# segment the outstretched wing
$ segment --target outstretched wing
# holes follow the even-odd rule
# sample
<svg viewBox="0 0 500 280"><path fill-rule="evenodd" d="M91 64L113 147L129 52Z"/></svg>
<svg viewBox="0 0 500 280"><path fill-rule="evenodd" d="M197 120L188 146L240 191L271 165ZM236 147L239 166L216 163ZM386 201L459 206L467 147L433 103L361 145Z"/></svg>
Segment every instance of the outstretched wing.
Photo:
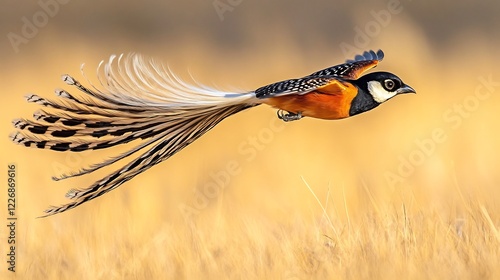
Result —
<svg viewBox="0 0 500 280"><path fill-rule="evenodd" d="M339 92L347 87L340 81L338 77L332 76L326 76L316 77L308 76L303 78L286 80L258 88L255 92L256 97L260 99L275 97L286 95L294 94L301 95L326 87L331 88L337 88Z"/></svg>
<svg viewBox="0 0 500 280"><path fill-rule="evenodd" d="M349 80L356 79L363 73L376 66L379 62L383 60L384 54L382 50L378 50L377 52L371 50L369 51L365 51L362 55L358 55L352 60L345 61L346 63L330 67L313 73L302 78L286 80L261 87L255 91L256 97L261 99L292 94L304 94L327 87L329 88L328 92L340 92L346 88L347 86L342 83L344 79Z"/></svg>
<svg viewBox="0 0 500 280"><path fill-rule="evenodd" d="M384 54L382 50L378 50L377 52L370 50L371 51L366 51L361 55L356 55L353 60L347 60L346 63L330 67L313 73L308 76L334 76L346 79L357 79L361 74L378 65L379 62L383 60Z"/></svg>

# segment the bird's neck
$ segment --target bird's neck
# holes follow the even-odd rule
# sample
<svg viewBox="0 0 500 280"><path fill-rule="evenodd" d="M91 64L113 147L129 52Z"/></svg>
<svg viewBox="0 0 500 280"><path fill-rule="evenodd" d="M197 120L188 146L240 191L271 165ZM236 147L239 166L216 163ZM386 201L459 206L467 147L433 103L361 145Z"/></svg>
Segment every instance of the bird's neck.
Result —
<svg viewBox="0 0 500 280"><path fill-rule="evenodd" d="M363 89L362 87L358 87L358 93L352 101L351 103L351 107L349 113L350 116L356 115L370 110L378 106L379 104L381 104L374 100L373 96L368 92L368 89Z"/></svg>

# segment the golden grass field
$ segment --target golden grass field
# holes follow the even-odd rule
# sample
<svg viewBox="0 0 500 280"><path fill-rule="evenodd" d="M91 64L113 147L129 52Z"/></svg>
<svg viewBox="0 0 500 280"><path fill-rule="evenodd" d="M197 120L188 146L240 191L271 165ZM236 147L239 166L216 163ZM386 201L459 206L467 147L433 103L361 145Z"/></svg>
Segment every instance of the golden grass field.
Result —
<svg viewBox="0 0 500 280"><path fill-rule="evenodd" d="M178 75L188 79L190 72L198 81L225 89L251 90L269 83L306 74L345 61L338 44L353 39L353 26L364 26L370 10L379 8L374 3L367 7L343 4L341 9L357 9L351 24L344 27L342 40L321 39L335 34L335 29L323 34L318 30L313 44L287 29L287 21L268 26L250 21L257 4L243 2L220 23L210 1L193 10L208 18L207 28L242 34L251 45L236 45L206 38L203 25L189 26L188 9L169 11L188 33L155 38L144 35L137 38L122 31L102 41L85 33L71 32L62 25L75 10L87 11L84 3L69 3L18 53L4 40L1 71L2 105L0 126L2 151L0 181L7 182L7 164L16 163L18 173L17 198L16 273L9 272L6 267L7 241L5 227L0 233L0 279L500 279L500 132L500 74L498 70L499 36L473 27L440 26L449 33L439 43L423 28L424 22L438 16L443 7L427 16L416 16L433 9L427 3L411 3L371 40L367 48L383 48L386 57L377 70L392 71L417 90L417 94L400 96L365 114L339 121L307 119L289 123L278 122L274 108L260 106L231 117L174 157L135 178L118 189L66 213L37 220L47 206L65 202L64 194L72 187L85 187L124 164L120 163L86 176L55 182L50 177L91 164L124 151L131 145L98 151L70 154L14 146L7 137L13 130L11 119L30 116L38 107L23 100L25 93L36 93L50 98L57 87L73 90L60 80L60 74L69 73L83 81L79 71L80 63L86 62L86 72L91 80L99 61L114 53L136 51L168 63ZM20 12L17 8L4 34L22 24L17 16L37 12L36 4ZM0 220L7 224L7 186L0 188ZM127 17L110 4L99 11L121 18ZM477 21L488 20L488 16L474 15ZM117 20L115 25L135 23ZM308 14L307 20L322 20Z"/></svg>

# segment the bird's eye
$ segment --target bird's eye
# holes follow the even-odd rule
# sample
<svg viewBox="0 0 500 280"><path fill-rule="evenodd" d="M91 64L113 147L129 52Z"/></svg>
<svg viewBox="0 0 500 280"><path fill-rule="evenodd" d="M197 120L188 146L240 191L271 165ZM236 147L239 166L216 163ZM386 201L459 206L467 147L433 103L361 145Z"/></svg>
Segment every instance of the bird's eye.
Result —
<svg viewBox="0 0 500 280"><path fill-rule="evenodd" d="M391 91L393 90L395 86L395 82L391 79L386 79L384 82L384 88L385 86L386 90Z"/></svg>

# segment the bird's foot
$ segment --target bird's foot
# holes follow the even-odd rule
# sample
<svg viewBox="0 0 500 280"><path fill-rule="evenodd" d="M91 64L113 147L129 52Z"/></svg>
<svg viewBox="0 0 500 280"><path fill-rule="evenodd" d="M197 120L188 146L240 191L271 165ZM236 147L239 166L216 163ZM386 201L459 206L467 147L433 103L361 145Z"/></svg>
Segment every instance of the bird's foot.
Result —
<svg viewBox="0 0 500 280"><path fill-rule="evenodd" d="M296 113L286 112L283 110L278 110L277 112L278 118L286 122L292 121L299 120L303 117L301 113L301 112Z"/></svg>

